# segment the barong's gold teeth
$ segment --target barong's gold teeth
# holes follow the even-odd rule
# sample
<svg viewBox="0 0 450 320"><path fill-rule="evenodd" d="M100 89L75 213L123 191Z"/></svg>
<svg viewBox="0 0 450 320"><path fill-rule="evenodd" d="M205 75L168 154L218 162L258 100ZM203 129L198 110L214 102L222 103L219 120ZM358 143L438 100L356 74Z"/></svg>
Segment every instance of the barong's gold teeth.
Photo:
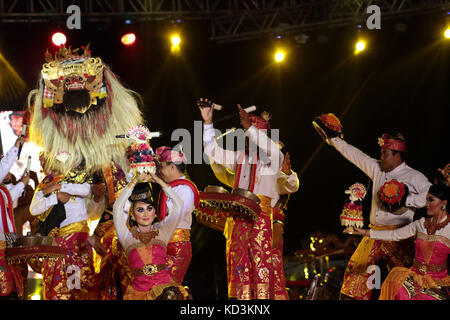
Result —
<svg viewBox="0 0 450 320"><path fill-rule="evenodd" d="M92 104L92 101L91 104L89 106L85 106L74 108L65 108L66 113L68 111L73 111L78 113L83 114L90 109L90 108Z"/></svg>

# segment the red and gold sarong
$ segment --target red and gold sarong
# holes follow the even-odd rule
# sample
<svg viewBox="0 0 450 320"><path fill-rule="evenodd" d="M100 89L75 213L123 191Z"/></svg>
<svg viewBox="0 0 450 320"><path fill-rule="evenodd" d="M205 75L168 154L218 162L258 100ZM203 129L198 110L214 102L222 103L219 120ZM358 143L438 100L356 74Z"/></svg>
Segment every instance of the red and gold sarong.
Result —
<svg viewBox="0 0 450 320"><path fill-rule="evenodd" d="M228 286L228 298L236 298L240 300L263 299L270 299L270 293L273 280L272 247L272 209L270 203L270 198L258 195L261 200L260 204L262 211L257 219L253 222L240 218L228 218L225 228L224 234L227 240L226 249Z"/></svg>
<svg viewBox="0 0 450 320"><path fill-rule="evenodd" d="M106 251L106 255L103 257L97 256L95 267L97 277L99 292L99 299L104 300L117 300L122 298L127 288L131 282L131 270L128 264L127 254L118 240L114 227L113 220L104 223L109 225L102 238L102 243Z"/></svg>
<svg viewBox="0 0 450 320"><path fill-rule="evenodd" d="M173 280L179 284L182 284L185 275L189 267L191 261L192 255L192 249L190 239L190 230L186 229L179 229L177 228L167 246L167 265L170 274Z"/></svg>
<svg viewBox="0 0 450 320"><path fill-rule="evenodd" d="M352 298L359 300L370 300L372 292L371 288L367 282L372 273L368 273L368 267L374 265L379 265L382 260L385 263L388 270L398 266L410 267L412 263L414 255L414 243L412 239L408 239L401 241L391 241L377 240L367 237L363 237L348 263L345 273L341 293ZM402 226L374 226L370 225L370 228L376 230L393 230Z"/></svg>
<svg viewBox="0 0 450 320"><path fill-rule="evenodd" d="M54 236L57 245L67 250L67 256L57 259L45 259L42 266L43 286L43 295L45 300L78 300L97 299L98 295L94 270L93 265L92 248L88 247L87 243L87 239L89 235L89 228L86 221L82 221L59 228L53 229L48 236Z"/></svg>
<svg viewBox="0 0 450 320"><path fill-rule="evenodd" d="M24 287L23 279L21 274L20 265L12 264L7 263L5 254L6 250L6 241L0 241L0 296L7 296L15 292L17 293L18 297L20 297L23 295Z"/></svg>
<svg viewBox="0 0 450 320"><path fill-rule="evenodd" d="M271 299L278 300L289 300L289 296L286 287L286 282L284 269L283 262L283 239L282 237L278 245L278 246L272 249L272 258L274 278L273 284L272 295ZM285 216L282 209L278 207L273 207L273 221L278 220L284 222Z"/></svg>

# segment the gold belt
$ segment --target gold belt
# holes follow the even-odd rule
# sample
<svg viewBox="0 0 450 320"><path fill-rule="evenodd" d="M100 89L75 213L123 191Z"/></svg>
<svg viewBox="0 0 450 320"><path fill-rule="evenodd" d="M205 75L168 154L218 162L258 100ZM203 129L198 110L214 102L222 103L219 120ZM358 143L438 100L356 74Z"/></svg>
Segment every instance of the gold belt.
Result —
<svg viewBox="0 0 450 320"><path fill-rule="evenodd" d="M167 268L165 264L157 264L159 265L151 264L147 264L142 268L136 269L132 269L132 274L133 276L137 276L144 275L151 276L158 272Z"/></svg>
<svg viewBox="0 0 450 320"><path fill-rule="evenodd" d="M86 220L85 220L78 222L67 225L61 228L55 228L50 231L49 236L58 237L62 237L66 235L74 233L81 232L89 233L90 231L89 227Z"/></svg>
<svg viewBox="0 0 450 320"><path fill-rule="evenodd" d="M375 230L394 230L404 226L405 225L393 225L379 226L375 226L371 224L369 225L370 229Z"/></svg>
<svg viewBox="0 0 450 320"><path fill-rule="evenodd" d="M417 269L421 274L425 274L428 272L441 272L445 270L446 270L447 266L445 265L430 265L423 262L417 261L419 260L414 260L414 262L413 267L417 268Z"/></svg>
<svg viewBox="0 0 450 320"><path fill-rule="evenodd" d="M174 242L183 242L190 241L190 231L189 229L185 229L177 228L174 232L169 242L169 243Z"/></svg>

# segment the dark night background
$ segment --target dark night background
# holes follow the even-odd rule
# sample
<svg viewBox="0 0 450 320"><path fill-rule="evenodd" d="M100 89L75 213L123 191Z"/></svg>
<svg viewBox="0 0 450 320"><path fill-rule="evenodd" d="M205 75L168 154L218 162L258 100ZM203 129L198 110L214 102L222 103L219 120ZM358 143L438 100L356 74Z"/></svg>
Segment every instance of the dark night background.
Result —
<svg viewBox="0 0 450 320"><path fill-rule="evenodd" d="M444 15L435 14L402 20L408 27L406 32L397 32L393 26L398 20L382 21L381 30L362 30L369 41L367 49L357 57L352 54L357 30L354 26L311 32L308 44L298 45L289 37L281 38L288 43L289 51L285 63L278 65L273 64L274 38L268 37L240 42L218 44L210 40L210 26L208 22L186 22L181 24L182 52L180 57L171 56L168 35L171 24L150 22L126 26L119 20L113 23L82 23L81 31L69 31L62 27L68 38L67 46L78 47L91 43L92 55L101 57L120 78L125 85L141 94L144 99L144 113L150 130L162 130L165 134L163 138L152 141L153 146L177 144L170 141L170 133L177 128L185 128L193 132L194 121L202 119L194 103L200 97L206 97L224 106L223 114L234 112L237 102L244 106L256 105L260 111L267 110L272 114L271 127L280 129L280 138L290 153L293 169L300 174L300 190L292 196L288 206L285 233L285 255L289 256L307 244L309 233L318 231L328 234L335 234L345 240L339 220L345 197L344 191L355 182L367 184L369 179L336 151L322 142L311 125L312 119L321 113L332 112L341 118L346 140L373 157L379 157L377 138L383 133L403 132L409 147L408 165L422 172L431 180L436 176L437 170L450 161L448 140L449 102L449 76L450 40L443 39ZM222 298L226 291L225 237L220 233L197 224L195 218L192 229L193 259L185 281L196 299ZM47 48L54 49L49 37L56 29L56 22L46 24L0 24L0 51L27 84L27 91L33 89L44 61L44 53ZM188 169L191 178L201 190L207 185L220 185L207 165L190 165ZM26 92L13 99L0 98L0 110L22 110L26 102ZM122 32L133 27L137 35L137 43L132 47L125 47L119 42ZM239 124L237 119L221 123L217 127L223 131ZM368 225L369 196L364 200L365 220ZM329 38L325 44L317 40L321 34Z"/></svg>

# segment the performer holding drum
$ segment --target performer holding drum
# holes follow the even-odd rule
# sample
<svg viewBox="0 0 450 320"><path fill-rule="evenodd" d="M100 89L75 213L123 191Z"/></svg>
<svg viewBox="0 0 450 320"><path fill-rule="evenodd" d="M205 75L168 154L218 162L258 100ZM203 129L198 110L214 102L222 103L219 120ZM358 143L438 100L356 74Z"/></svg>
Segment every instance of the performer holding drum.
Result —
<svg viewBox="0 0 450 320"><path fill-rule="evenodd" d="M372 202L370 214L370 229L375 230L394 230L412 222L415 209L424 207L426 202L426 194L431 184L425 176L418 171L407 166L405 162L405 157L407 149L405 141L401 135L393 136L385 134L378 141L381 148L380 162L368 156L358 149L343 140L342 126L339 120L332 114L327 114L316 118L313 123L318 132L324 139L347 159L363 171L373 182ZM348 298L366 300L371 299L372 289L366 284L371 273L367 273L367 268L372 265L378 265L383 259L388 267L402 266L411 267L413 255L413 243L408 240L397 242L378 240L364 237L348 263L341 292L341 298Z"/></svg>
<svg viewBox="0 0 450 320"><path fill-rule="evenodd" d="M259 205L261 210L255 220L235 216L226 220L225 233L227 240L226 256L227 260L228 297L242 300L259 299L270 299L270 292L273 281L273 266L271 257L272 249L272 200L278 200L276 185L283 161L283 156L277 144L271 140L262 130L270 129L267 119L247 113L238 105L241 124L246 133L245 135L248 142L256 145L268 158L268 162L264 163L258 154L249 152L253 148L248 148L244 151L234 151L221 149L214 139L213 118L213 112L212 103L207 100L200 99L198 103L204 123L204 151L212 161L223 165L229 170L235 173L234 189L239 188L257 195L260 201Z"/></svg>

